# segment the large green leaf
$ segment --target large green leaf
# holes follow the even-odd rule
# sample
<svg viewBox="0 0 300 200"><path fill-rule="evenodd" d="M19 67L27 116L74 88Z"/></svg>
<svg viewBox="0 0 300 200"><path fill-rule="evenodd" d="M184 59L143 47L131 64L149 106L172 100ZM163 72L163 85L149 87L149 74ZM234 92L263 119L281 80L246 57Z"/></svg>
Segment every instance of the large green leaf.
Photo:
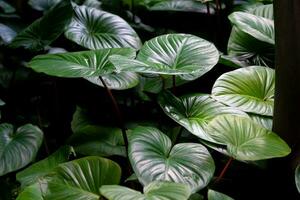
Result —
<svg viewBox="0 0 300 200"><path fill-rule="evenodd" d="M274 4L270 4L266 5L262 5L249 10L248 12L257 16L263 17L271 20L274 20L273 5Z"/></svg>
<svg viewBox="0 0 300 200"><path fill-rule="evenodd" d="M103 185L118 184L120 180L121 170L118 164L110 160L104 158L98 157L86 157L59 165L55 171L55 173L49 178L47 192L45 192L45 198L48 200L100 200L100 195L99 188Z"/></svg>
<svg viewBox="0 0 300 200"><path fill-rule="evenodd" d="M300 164L298 164L297 168L296 166L295 175L295 183L298 191L300 194Z"/></svg>
<svg viewBox="0 0 300 200"><path fill-rule="evenodd" d="M233 12L229 17L231 23L235 25L239 30L244 32L248 34L261 41L269 43L273 45L275 44L275 38L274 21L266 18L257 16L249 13L241 12Z"/></svg>
<svg viewBox="0 0 300 200"><path fill-rule="evenodd" d="M69 39L86 48L91 49L115 48L118 47L131 47L137 49L141 48L141 42L138 36L134 30L130 26L127 22L118 16L95 8L88 7L84 6L75 6L75 15L66 30L65 36Z"/></svg>
<svg viewBox="0 0 300 200"><path fill-rule="evenodd" d="M195 36L186 34L169 34L165 35L159 36L146 42L143 46L138 55L136 60L125 58L121 56L111 56L110 59L119 71L125 70L146 73L150 73L172 75L182 75L182 78L190 80L192 78L186 75L193 75L199 77L209 71L217 64L219 57L218 51L213 44L205 40Z"/></svg>
<svg viewBox="0 0 300 200"><path fill-rule="evenodd" d="M216 81L213 87L212 92L213 97L219 101L229 106L234 107L246 112L254 113L262 115L271 116L273 115L274 94L275 86L275 75L274 70L269 68L257 66L253 66L235 70L224 74L219 77Z"/></svg>
<svg viewBox="0 0 300 200"><path fill-rule="evenodd" d="M235 159L243 161L252 161L272 158L285 156L289 154L291 150L287 144L277 135L271 131L262 127L251 120L247 118L229 115L222 115L213 119L209 124L207 130L211 137L217 142L225 145L228 147L226 149L228 154Z"/></svg>
<svg viewBox="0 0 300 200"><path fill-rule="evenodd" d="M68 139L68 143L72 144L76 152L85 155L89 155L108 156L115 155L126 156L124 144L121 131L119 128L107 127L101 126L97 124L92 121L84 110L78 107L77 107L76 111L73 116L72 125L72 130L74 134Z"/></svg>
<svg viewBox="0 0 300 200"><path fill-rule="evenodd" d="M27 49L34 50L42 50L46 46L59 37L59 36L64 30L65 25L69 22L72 16L72 7L69 1L63 1L58 4L46 13L43 17L38 19L22 31L15 37L10 45L12 48L23 47Z"/></svg>
<svg viewBox="0 0 300 200"><path fill-rule="evenodd" d="M40 11L46 11L50 9L57 4L63 0L29 0L28 3L32 8Z"/></svg>
<svg viewBox="0 0 300 200"><path fill-rule="evenodd" d="M19 169L25 166L35 159L35 157L42 142L43 138L43 134L41 130L37 127L30 124L25 125L20 127L15 131L13 125L4 123L0 125L0 176L4 175L8 173Z"/></svg>
<svg viewBox="0 0 300 200"><path fill-rule="evenodd" d="M44 199L42 195L42 191L39 183L34 183L36 184L33 184L25 188L18 196L16 200L44 200Z"/></svg>
<svg viewBox="0 0 300 200"><path fill-rule="evenodd" d="M123 90L132 88L136 86L139 82L139 77L137 73L131 72L121 72L119 73L113 73L106 75L102 76L102 78L107 86L108 88L116 90ZM102 87L104 86L99 78L100 77L87 77L85 79L93 83Z"/></svg>
<svg viewBox="0 0 300 200"><path fill-rule="evenodd" d="M35 57L30 61L29 66L38 72L42 72L52 76L67 77L81 77L98 76L112 73L115 69L113 65L109 62L108 57L111 55L122 55L130 57L135 57L135 50L128 48L114 48L112 49L105 49L90 51L86 51L70 53L51 54L41 55Z"/></svg>
<svg viewBox="0 0 300 200"><path fill-rule="evenodd" d="M193 134L202 139L209 141L211 141L210 135L206 133L206 128L208 123L215 117L221 114L227 114L247 116L247 114L234 108L227 107L213 99L209 95L205 94L195 94L186 96L179 98L175 97L171 92L165 92L160 94L158 100L161 107L168 116L178 123L184 127Z"/></svg>
<svg viewBox="0 0 300 200"><path fill-rule="evenodd" d="M267 129L272 130L273 120L273 118L268 116L264 116L255 114L249 114L250 118L256 123L262 126Z"/></svg>
<svg viewBox="0 0 300 200"><path fill-rule="evenodd" d="M17 173L16 176L17 180L21 183L22 187L33 184L34 183L41 177L42 177L52 171L58 164L63 163L68 161L69 157L72 152L72 147L68 146L64 146L52 154L48 157L34 164L22 171Z"/></svg>
<svg viewBox="0 0 300 200"><path fill-rule="evenodd" d="M166 1L162 1L153 5L154 6L149 7L149 10L160 11L173 11L190 12L207 13L207 8L206 4L201 3L194 0L183 0L185 1L179 0L168 0ZM212 13L214 12L214 9L211 9Z"/></svg>
<svg viewBox="0 0 300 200"><path fill-rule="evenodd" d="M108 185L102 186L100 190L101 194L107 198L109 200L187 200L191 193L190 188L186 185L178 183L168 182L162 182L154 181L156 182L152 182L145 187L144 188L144 195L140 192L131 189L123 186L113 185Z"/></svg>
<svg viewBox="0 0 300 200"><path fill-rule="evenodd" d="M234 199L226 195L216 191L209 189L208 192L208 200L232 200Z"/></svg>
<svg viewBox="0 0 300 200"><path fill-rule="evenodd" d="M128 153L130 161L135 173L142 184L146 185L153 181L169 181L187 184L191 189L193 193L205 187L209 182L213 175L215 168L214 162L211 156L205 147L200 144L192 143L183 143L177 144L173 147L169 138L157 129L152 127L136 127L129 138L129 148Z"/></svg>

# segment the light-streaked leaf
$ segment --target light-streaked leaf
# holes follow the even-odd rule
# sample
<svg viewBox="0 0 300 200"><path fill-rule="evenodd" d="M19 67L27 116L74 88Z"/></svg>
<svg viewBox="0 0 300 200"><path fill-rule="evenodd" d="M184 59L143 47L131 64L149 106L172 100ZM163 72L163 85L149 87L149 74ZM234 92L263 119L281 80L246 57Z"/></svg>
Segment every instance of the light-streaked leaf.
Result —
<svg viewBox="0 0 300 200"><path fill-rule="evenodd" d="M273 115L274 94L275 86L275 75L274 70L269 68L258 66L249 67L238 69L224 74L219 77L216 81L213 87L212 92L213 97L219 101L229 106L238 108L243 111L262 115L271 116Z"/></svg>
<svg viewBox="0 0 300 200"><path fill-rule="evenodd" d="M257 16L249 13L241 12L233 12L229 17L231 23L235 25L238 29L248 34L261 41L266 42L273 45L275 44L275 38L274 21L266 18Z"/></svg>
<svg viewBox="0 0 300 200"><path fill-rule="evenodd" d="M44 49L45 46L50 45L53 41L59 37L59 36L64 30L65 25L68 24L72 16L72 7L69 1L63 1L58 4L46 13L43 17L38 19L22 31L15 37L10 45L13 48L24 47L25 49L36 50L36 51Z"/></svg>
<svg viewBox="0 0 300 200"><path fill-rule="evenodd" d="M8 26L4 24L0 23L0 45L2 42L6 45L10 43L17 34L15 30L14 30Z"/></svg>
<svg viewBox="0 0 300 200"><path fill-rule="evenodd" d="M273 5L274 4L269 4L265 5L262 5L249 10L248 12L257 16L263 17L271 20L274 20Z"/></svg>
<svg viewBox="0 0 300 200"><path fill-rule="evenodd" d="M106 197L109 200L187 200L191 193L190 188L186 185L177 183L169 182L160 182L154 181L156 182L152 182L144 188L144 195L140 192L131 189L123 186L113 185L108 185L102 186L100 190L102 195Z"/></svg>
<svg viewBox="0 0 300 200"><path fill-rule="evenodd" d="M35 163L24 170L20 172L19 171L16 175L17 180L21 183L22 187L24 187L35 183L40 178L46 175L54 169L58 164L63 163L68 161L69 157L72 152L72 147L68 146L64 146L59 149L48 157L40 161Z"/></svg>
<svg viewBox="0 0 300 200"><path fill-rule="evenodd" d="M62 1L63 0L29 0L28 3L33 9L40 11L46 11L50 9L54 6L58 4L58 3Z"/></svg>
<svg viewBox="0 0 300 200"><path fill-rule="evenodd" d="M184 127L193 134L200 138L208 141L212 141L211 137L206 132L206 128L208 123L215 117L222 114L229 114L236 115L247 116L247 114L234 108L227 107L213 99L207 94L195 94L186 96L179 98L175 97L171 92L165 92L160 94L158 100L161 107L168 116L178 123Z"/></svg>
<svg viewBox="0 0 300 200"><path fill-rule="evenodd" d="M226 195L216 191L209 189L208 192L208 200L234 200L234 199Z"/></svg>
<svg viewBox="0 0 300 200"><path fill-rule="evenodd" d="M271 117L265 116L254 114L249 114L250 118L256 123L262 126L267 129L272 130L273 120L273 118Z"/></svg>
<svg viewBox="0 0 300 200"><path fill-rule="evenodd" d="M134 30L130 26L127 22L118 16L104 11L82 5L83 6L77 6L74 8L75 12L75 15L66 30L65 35L67 38L84 47L95 50L96 49L110 48L129 47L137 49L141 48L141 42L138 36Z"/></svg>
<svg viewBox="0 0 300 200"><path fill-rule="evenodd" d="M41 55L35 57L30 61L29 66L36 71L45 73L49 75L63 77L81 77L98 76L112 73L115 69L113 65L109 62L108 57L111 55L122 55L130 57L135 57L135 50L128 48L113 48L111 49L105 49L90 51L86 51L70 53L51 54Z"/></svg>
<svg viewBox="0 0 300 200"><path fill-rule="evenodd" d="M86 157L66 163L59 165L55 171L55 173L49 178L47 192L45 192L45 199L50 200L99 200L101 195L99 189L103 185L118 184L120 180L121 170L118 164L113 161L104 158L91 156L92 157Z"/></svg>
<svg viewBox="0 0 300 200"><path fill-rule="evenodd" d="M295 171L295 183L298 191L300 194L300 165L299 163Z"/></svg>
<svg viewBox="0 0 300 200"><path fill-rule="evenodd" d="M119 56L111 56L110 59L119 71L125 70L143 73L148 73L172 75L182 75L182 78L188 80L192 79L186 75L194 75L199 77L209 71L217 64L219 57L219 52L213 44L205 40L195 36L186 34L169 34L165 35L159 36L146 42L143 46L138 55L136 60L126 58Z"/></svg>
<svg viewBox="0 0 300 200"><path fill-rule="evenodd" d="M4 123L0 125L0 176L7 174L7 173L15 171L25 166L35 159L35 157L42 142L43 138L43 134L41 130L37 127L30 124L25 125L20 127L15 131L13 126L10 124Z"/></svg>
<svg viewBox="0 0 300 200"><path fill-rule="evenodd" d="M203 13L207 13L207 9L206 4L192 0L183 0L185 1L179 0L169 0L167 1L162 1L153 5L154 6L149 7L149 10L156 11L173 11L190 12ZM211 12L214 13L214 9L211 9Z"/></svg>
<svg viewBox="0 0 300 200"><path fill-rule="evenodd" d="M33 184L25 188L18 196L16 200L44 200L40 186L40 184L38 183L34 183L36 184Z"/></svg>
<svg viewBox="0 0 300 200"><path fill-rule="evenodd" d="M146 185L153 181L169 181L187 184L191 189L193 193L205 187L209 182L213 175L215 168L214 162L211 156L205 147L200 144L192 143L183 143L177 144L172 148L171 140L165 135L157 129L152 127L138 127L134 129L129 138L129 153L128 153L130 161L135 173L142 184Z"/></svg>
<svg viewBox="0 0 300 200"><path fill-rule="evenodd" d="M247 118L229 115L222 115L213 119L209 124L207 130L211 137L216 141L227 146L226 151L227 149L228 154L235 159L243 161L251 161L267 159L278 157L283 157L289 154L291 150L287 144L277 135L271 131L262 127L251 120Z"/></svg>
<svg viewBox="0 0 300 200"><path fill-rule="evenodd" d="M121 72L119 73L113 73L106 75L102 76L102 78L107 86L108 88L116 90L124 90L132 88L136 86L139 82L139 77L137 73L131 72ZM93 83L102 87L104 87L99 77L86 77L88 78L84 78L92 83Z"/></svg>

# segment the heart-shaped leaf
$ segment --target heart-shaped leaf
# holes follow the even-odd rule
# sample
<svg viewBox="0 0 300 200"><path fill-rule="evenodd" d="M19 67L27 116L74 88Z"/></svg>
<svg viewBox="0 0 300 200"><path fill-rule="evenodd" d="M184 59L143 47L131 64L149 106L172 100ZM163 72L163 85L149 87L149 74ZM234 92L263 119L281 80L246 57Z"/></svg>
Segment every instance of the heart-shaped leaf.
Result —
<svg viewBox="0 0 300 200"><path fill-rule="evenodd" d="M25 166L31 162L35 157L42 142L43 138L43 134L41 130L37 127L30 124L25 125L20 127L15 131L12 125L4 123L5 124L0 124L0 176L4 175L8 173L19 169Z"/></svg>
<svg viewBox="0 0 300 200"><path fill-rule="evenodd" d="M131 47L137 49L141 48L141 42L138 36L134 30L130 26L127 22L118 16L104 11L82 5L83 6L75 6L75 15L66 30L65 35L67 38L84 47L95 50L96 49L110 48L127 47Z"/></svg>
<svg viewBox="0 0 300 200"><path fill-rule="evenodd" d="M17 173L16 176L17 180L21 183L22 187L24 187L30 185L34 183L41 177L42 177L52 171L58 164L62 163L67 162L73 150L72 147L68 146L64 146L52 154L48 157L40 161L35 163L29 167L22 171Z"/></svg>
<svg viewBox="0 0 300 200"><path fill-rule="evenodd" d="M115 69L113 65L109 62L108 57L111 55L122 55L130 57L135 57L135 50L128 48L116 48L114 49L105 49L90 51L86 51L71 53L49 54L36 56L30 61L29 66L38 72L42 72L52 76L67 77L81 77L98 76L112 73Z"/></svg>
<svg viewBox="0 0 300 200"><path fill-rule="evenodd" d="M173 147L169 138L157 129L152 127L136 127L129 138L129 148L128 153L130 161L135 173L142 184L146 185L153 181L169 181L187 184L191 189L193 193L205 187L209 182L213 175L215 168L214 162L210 154L203 145L194 143L183 143L177 144Z"/></svg>
<svg viewBox="0 0 300 200"><path fill-rule="evenodd" d="M113 185L106 185L101 187L100 191L103 196L110 200L187 200L191 193L190 188L186 185L178 183L168 182L161 182L155 181L147 185L144 189L144 195L140 192L131 189L123 186Z"/></svg>
<svg viewBox="0 0 300 200"><path fill-rule="evenodd" d="M165 35L162 35L148 41L144 44L138 55L136 60L125 58L121 56L110 56L111 61L119 71L125 70L143 73L150 73L172 75L182 75L182 78L190 80L189 76L188 78L183 75L195 75L199 77L209 71L217 64L219 57L218 51L213 44L205 40L195 36L186 34L169 34Z"/></svg>
<svg viewBox="0 0 300 200"><path fill-rule="evenodd" d="M212 140L205 130L209 122L215 117L221 114L227 114L247 116L247 114L234 108L227 107L213 99L209 95L205 94L195 94L186 96L179 98L175 97L171 92L165 92L160 94L158 100L161 107L168 116L178 123L184 127L193 134L200 138L208 141L212 141Z"/></svg>
<svg viewBox="0 0 300 200"><path fill-rule="evenodd" d="M216 191L209 189L208 192L208 200L234 200L234 199L226 195Z"/></svg>
<svg viewBox="0 0 300 200"><path fill-rule="evenodd" d="M248 34L261 41L266 42L270 44L275 45L275 38L274 21L266 18L257 16L249 13L241 12L234 12L228 17L232 24L233 24L240 30Z"/></svg>
<svg viewBox="0 0 300 200"><path fill-rule="evenodd" d="M121 170L118 164L110 160L104 158L98 157L86 157L59 165L52 176L48 179L48 186L47 190L44 195L47 200L71 200L78 199L99 200L101 195L100 194L99 189L102 185L117 184L119 183L121 174Z"/></svg>
<svg viewBox="0 0 300 200"><path fill-rule="evenodd" d="M10 45L13 48L23 47L27 49L34 50L42 50L46 46L59 37L59 36L64 30L65 25L68 24L71 19L72 15L72 7L69 1L63 1L58 4L46 13L43 17L38 19L22 31L15 37Z"/></svg>
<svg viewBox="0 0 300 200"><path fill-rule="evenodd" d="M214 140L219 143L226 145L226 150L229 155L234 158L238 160L245 161L252 161L272 158L285 156L289 154L291 150L287 144L277 135L271 131L262 127L263 126L258 125L250 119L236 116L228 115L222 115L215 118L210 122L208 126L207 131Z"/></svg>
<svg viewBox="0 0 300 200"><path fill-rule="evenodd" d="M269 68L257 66L248 67L239 69L224 74L219 77L216 81L213 87L212 92L213 97L219 101L229 106L238 108L243 111L262 115L271 116L273 115L274 94L275 86L275 75L274 70Z"/></svg>
<svg viewBox="0 0 300 200"><path fill-rule="evenodd" d="M131 72L121 72L119 73L113 73L106 75L102 76L102 78L107 86L108 88L116 90L124 90L132 88L136 86L139 82L139 77L137 73ZM85 79L93 83L102 87L104 87L99 77L87 77Z"/></svg>

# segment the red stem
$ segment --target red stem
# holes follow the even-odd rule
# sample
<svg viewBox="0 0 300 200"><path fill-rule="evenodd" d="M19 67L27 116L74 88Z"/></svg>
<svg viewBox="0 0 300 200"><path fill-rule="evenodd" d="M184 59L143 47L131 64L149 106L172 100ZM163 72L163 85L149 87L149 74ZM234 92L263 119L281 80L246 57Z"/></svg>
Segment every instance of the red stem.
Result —
<svg viewBox="0 0 300 200"><path fill-rule="evenodd" d="M233 159L234 158L230 157L223 169L218 177L215 182L216 183L218 183L223 177L229 167L233 160Z"/></svg>

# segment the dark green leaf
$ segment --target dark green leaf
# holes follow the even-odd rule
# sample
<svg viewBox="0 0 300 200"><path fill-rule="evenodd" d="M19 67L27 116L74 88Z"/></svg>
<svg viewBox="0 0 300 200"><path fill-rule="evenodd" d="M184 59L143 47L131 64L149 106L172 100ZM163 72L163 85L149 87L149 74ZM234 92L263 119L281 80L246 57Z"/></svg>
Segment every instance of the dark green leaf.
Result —
<svg viewBox="0 0 300 200"><path fill-rule="evenodd" d="M46 11L50 9L57 4L63 0L29 0L28 3L32 8L40 11Z"/></svg>
<svg viewBox="0 0 300 200"><path fill-rule="evenodd" d="M278 157L282 157L288 155L291 151L288 145L277 135L271 131L262 127L251 120L247 118L229 115L222 115L213 119L209 124L207 130L211 137L218 143L223 144L227 146L227 153L235 159L243 161L251 161L267 159Z"/></svg>
<svg viewBox="0 0 300 200"><path fill-rule="evenodd" d="M24 47L25 49L36 50L42 50L45 46L50 45L53 41L59 37L59 36L64 30L65 25L69 22L72 16L72 7L69 1L63 1L58 4L46 13L43 17L38 19L18 34L14 39L10 45L13 48Z"/></svg>
<svg viewBox="0 0 300 200"><path fill-rule="evenodd" d="M67 38L84 47L95 50L96 49L110 48L125 47L131 47L137 49L141 48L141 42L138 36L134 30L130 26L127 22L118 16L95 8L88 7L84 6L75 6L75 15L66 30L65 35Z"/></svg>
<svg viewBox="0 0 300 200"><path fill-rule="evenodd" d="M116 48L114 49L105 49L90 51L86 51L70 53L52 54L40 55L35 57L30 61L29 66L38 72L42 72L52 76L67 77L81 77L98 76L112 73L115 69L113 65L109 62L108 57L111 55L122 55L130 57L135 57L135 50L128 48Z"/></svg>
<svg viewBox="0 0 300 200"><path fill-rule="evenodd" d="M169 0L167 1L162 1L160 2L155 4L149 8L149 10L158 11L175 11L188 12L207 13L207 8L206 4L192 0ZM211 9L211 12L214 13L214 9Z"/></svg>
<svg viewBox="0 0 300 200"><path fill-rule="evenodd" d="M161 182L155 181L147 185L144 189L144 195L140 192L127 188L123 186L113 185L108 185L102 186L100 190L102 195L106 197L109 200L187 200L191 193L190 188L186 185L177 183L169 182Z"/></svg>
<svg viewBox="0 0 300 200"><path fill-rule="evenodd" d="M42 142L43 138L43 134L41 130L37 127L30 124L25 125L20 127L15 131L12 125L4 123L0 125L0 176L4 175L8 173L19 169L25 166L35 159L35 157Z"/></svg>
<svg viewBox="0 0 300 200"><path fill-rule="evenodd" d="M5 1L4 0L0 0L0 7L4 12L5 13L13 13L17 10L15 8Z"/></svg>
<svg viewBox="0 0 300 200"><path fill-rule="evenodd" d="M274 70L269 68L258 66L250 66L252 67L243 68L232 71L224 74L219 77L216 81L213 87L212 92L213 97L219 101L229 106L238 108L243 111L262 115L271 116L273 115L274 94L275 86L275 75Z"/></svg>
<svg viewBox="0 0 300 200"><path fill-rule="evenodd" d="M148 127L138 127L134 129L129 138L129 153L128 153L130 161L135 173L142 184L146 185L153 181L169 181L187 184L191 189L193 193L205 187L209 182L213 175L215 168L214 162L211 156L205 147L200 144L192 143L183 143L177 144L172 148L171 140L156 128Z"/></svg>

